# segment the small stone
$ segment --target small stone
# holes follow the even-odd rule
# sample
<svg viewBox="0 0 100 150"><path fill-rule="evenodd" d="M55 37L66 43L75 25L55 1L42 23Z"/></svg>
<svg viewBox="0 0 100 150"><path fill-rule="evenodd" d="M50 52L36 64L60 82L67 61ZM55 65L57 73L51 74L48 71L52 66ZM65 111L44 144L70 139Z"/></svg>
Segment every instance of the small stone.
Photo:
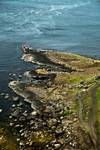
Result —
<svg viewBox="0 0 100 150"><path fill-rule="evenodd" d="M60 117L61 121L64 117L62 116Z"/></svg>
<svg viewBox="0 0 100 150"><path fill-rule="evenodd" d="M9 95L7 94L3 97L6 99L10 98L9 97Z"/></svg>
<svg viewBox="0 0 100 150"><path fill-rule="evenodd" d="M20 141L20 138L17 138L17 141Z"/></svg>
<svg viewBox="0 0 100 150"><path fill-rule="evenodd" d="M75 119L72 121L76 122L77 120L77 118L73 118Z"/></svg>
<svg viewBox="0 0 100 150"><path fill-rule="evenodd" d="M11 74L13 73L9 73L9 76L13 75Z"/></svg>
<svg viewBox="0 0 100 150"><path fill-rule="evenodd" d="M14 126L17 128L21 126L18 124Z"/></svg>
<svg viewBox="0 0 100 150"><path fill-rule="evenodd" d="M14 122L17 122L17 119L14 119Z"/></svg>
<svg viewBox="0 0 100 150"><path fill-rule="evenodd" d="M24 136L24 133L21 133L21 136Z"/></svg>
<svg viewBox="0 0 100 150"><path fill-rule="evenodd" d="M0 109L0 113L4 110Z"/></svg>
<svg viewBox="0 0 100 150"><path fill-rule="evenodd" d="M70 135L71 134L68 130L68 135Z"/></svg>
<svg viewBox="0 0 100 150"><path fill-rule="evenodd" d="M22 75L19 75L19 78L22 78Z"/></svg>
<svg viewBox="0 0 100 150"><path fill-rule="evenodd" d="M23 103L21 102L18 104L16 105L19 107L23 105Z"/></svg>
<svg viewBox="0 0 100 150"><path fill-rule="evenodd" d="M15 124L11 122L10 125L11 126L13 126Z"/></svg>
<svg viewBox="0 0 100 150"><path fill-rule="evenodd" d="M22 130L18 131L21 133L24 131Z"/></svg>
<svg viewBox="0 0 100 150"><path fill-rule="evenodd" d="M16 74L12 74L12 76L16 76Z"/></svg>
<svg viewBox="0 0 100 150"><path fill-rule="evenodd" d="M13 109L16 105L14 104L12 105Z"/></svg>
<svg viewBox="0 0 100 150"><path fill-rule="evenodd" d="M83 89L82 92L86 92L86 89Z"/></svg>
<svg viewBox="0 0 100 150"><path fill-rule="evenodd" d="M25 144L22 142L20 142L19 145L22 146Z"/></svg>
<svg viewBox="0 0 100 150"><path fill-rule="evenodd" d="M71 141L69 144L72 146L72 145Z"/></svg>
<svg viewBox="0 0 100 150"><path fill-rule="evenodd" d="M9 116L10 119L12 119L12 116Z"/></svg>
<svg viewBox="0 0 100 150"><path fill-rule="evenodd" d="M1 93L0 95L3 96L5 95L5 93Z"/></svg>
<svg viewBox="0 0 100 150"><path fill-rule="evenodd" d="M38 113L35 111L34 111L30 114L34 116Z"/></svg>
<svg viewBox="0 0 100 150"><path fill-rule="evenodd" d="M55 149L59 149L61 146L61 144L56 144L54 145Z"/></svg>
<svg viewBox="0 0 100 150"><path fill-rule="evenodd" d="M31 141L29 144L29 146L32 146L33 142Z"/></svg>
<svg viewBox="0 0 100 150"><path fill-rule="evenodd" d="M13 97L13 101L18 101L19 99L19 97L15 96L17 97Z"/></svg>

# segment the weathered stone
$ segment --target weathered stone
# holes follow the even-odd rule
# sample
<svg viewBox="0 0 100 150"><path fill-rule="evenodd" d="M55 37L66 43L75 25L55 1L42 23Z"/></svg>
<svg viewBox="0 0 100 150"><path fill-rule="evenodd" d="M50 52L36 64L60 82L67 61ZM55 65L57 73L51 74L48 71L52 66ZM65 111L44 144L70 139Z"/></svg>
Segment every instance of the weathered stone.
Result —
<svg viewBox="0 0 100 150"><path fill-rule="evenodd" d="M0 114L3 110L4 109L0 109Z"/></svg>
<svg viewBox="0 0 100 150"><path fill-rule="evenodd" d="M59 149L61 146L61 144L54 144L54 149Z"/></svg>
<svg viewBox="0 0 100 150"><path fill-rule="evenodd" d="M17 96L15 97L13 97L13 101L18 101L19 99L19 97Z"/></svg>

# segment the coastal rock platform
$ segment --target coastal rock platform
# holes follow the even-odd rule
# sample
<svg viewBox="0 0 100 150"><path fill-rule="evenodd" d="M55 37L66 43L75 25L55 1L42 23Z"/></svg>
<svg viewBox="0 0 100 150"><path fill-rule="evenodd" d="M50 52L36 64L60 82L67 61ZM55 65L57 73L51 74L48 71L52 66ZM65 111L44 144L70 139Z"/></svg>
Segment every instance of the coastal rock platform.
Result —
<svg viewBox="0 0 100 150"><path fill-rule="evenodd" d="M23 74L21 78L10 82L9 86L18 96L16 101L19 101L19 104L13 105L10 117L10 126L13 127L15 134L17 138L18 149L29 150L57 150L55 149L64 150L69 150L100 149L100 60L98 60L74 54L50 50L36 50L32 48L27 46L22 46L22 52L23 54L21 59L26 62L30 63L36 67L32 70L26 70ZM25 103L25 105L29 104L30 108L29 110L23 108ZM22 100L19 99L22 98Z"/></svg>

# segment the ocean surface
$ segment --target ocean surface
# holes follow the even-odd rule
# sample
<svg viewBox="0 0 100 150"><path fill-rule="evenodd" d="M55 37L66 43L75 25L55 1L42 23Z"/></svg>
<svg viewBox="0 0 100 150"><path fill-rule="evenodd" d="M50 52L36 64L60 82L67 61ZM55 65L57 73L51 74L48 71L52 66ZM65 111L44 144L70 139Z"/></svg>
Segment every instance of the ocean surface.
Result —
<svg viewBox="0 0 100 150"><path fill-rule="evenodd" d="M27 64L23 63L20 59L21 53L20 48L22 44L30 45L34 47L34 48L53 49L85 55L100 58L100 0L0 0L0 89L4 88L4 84L8 78L8 74L11 72L17 72L18 74L18 69L22 68L26 68Z"/></svg>

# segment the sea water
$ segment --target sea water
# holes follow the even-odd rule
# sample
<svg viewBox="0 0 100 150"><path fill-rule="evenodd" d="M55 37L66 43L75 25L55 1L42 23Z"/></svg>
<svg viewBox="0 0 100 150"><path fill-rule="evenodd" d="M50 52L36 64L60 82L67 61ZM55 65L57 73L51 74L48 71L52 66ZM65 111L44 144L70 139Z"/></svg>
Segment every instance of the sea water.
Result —
<svg viewBox="0 0 100 150"><path fill-rule="evenodd" d="M15 72L18 68L22 68L27 66L20 60L21 53L19 49L20 49L21 45L25 44L33 46L34 48L51 49L55 49L68 52L76 53L89 56L100 58L100 0L0 0L0 81L2 86L8 78L8 73L12 71ZM2 89L1 85L0 89Z"/></svg>

